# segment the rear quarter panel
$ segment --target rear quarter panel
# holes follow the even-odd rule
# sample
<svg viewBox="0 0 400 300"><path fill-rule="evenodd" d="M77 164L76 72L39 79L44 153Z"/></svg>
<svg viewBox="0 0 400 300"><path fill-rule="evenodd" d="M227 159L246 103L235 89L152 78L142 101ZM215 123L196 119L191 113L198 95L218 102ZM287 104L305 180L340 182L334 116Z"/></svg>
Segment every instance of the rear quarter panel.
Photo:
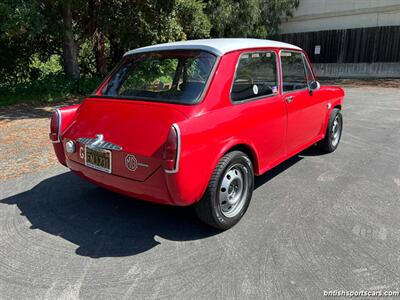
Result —
<svg viewBox="0 0 400 300"><path fill-rule="evenodd" d="M181 154L179 164L179 171L175 176L175 181L174 185L179 186L182 199L189 202L194 202L200 199L204 192L211 176L220 158L232 148L239 146L245 148L251 155L255 173L258 174L270 164L284 155L285 120L282 119L283 102L280 97L265 108L262 100L251 103L229 106L179 123L181 134Z"/></svg>

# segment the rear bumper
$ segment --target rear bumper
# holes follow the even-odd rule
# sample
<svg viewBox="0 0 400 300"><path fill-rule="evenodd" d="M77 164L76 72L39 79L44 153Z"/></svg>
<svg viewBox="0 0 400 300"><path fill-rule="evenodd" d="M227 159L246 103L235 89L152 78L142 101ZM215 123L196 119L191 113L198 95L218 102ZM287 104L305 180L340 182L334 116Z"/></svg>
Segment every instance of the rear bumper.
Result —
<svg viewBox="0 0 400 300"><path fill-rule="evenodd" d="M115 192L123 194L138 199L164 204L180 206L186 206L191 204L179 198L179 195L175 195L175 197L171 197L166 181L166 174L161 168L157 169L152 175L143 182L133 180L111 174L106 173L92 169L83 165L67 159L66 162L67 167L80 176L97 185Z"/></svg>

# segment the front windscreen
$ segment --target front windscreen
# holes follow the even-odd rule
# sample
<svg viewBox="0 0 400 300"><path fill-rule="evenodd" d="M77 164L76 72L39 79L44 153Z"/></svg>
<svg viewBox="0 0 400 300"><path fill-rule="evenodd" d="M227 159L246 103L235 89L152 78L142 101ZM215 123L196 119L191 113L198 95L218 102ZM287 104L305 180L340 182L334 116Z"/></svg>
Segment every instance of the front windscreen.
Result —
<svg viewBox="0 0 400 300"><path fill-rule="evenodd" d="M113 74L101 92L101 96L118 97L188 104L196 103L200 98L213 69L216 60L215 56L207 52L202 51L181 50L177 51L168 51L141 53L130 55L124 58L123 62Z"/></svg>

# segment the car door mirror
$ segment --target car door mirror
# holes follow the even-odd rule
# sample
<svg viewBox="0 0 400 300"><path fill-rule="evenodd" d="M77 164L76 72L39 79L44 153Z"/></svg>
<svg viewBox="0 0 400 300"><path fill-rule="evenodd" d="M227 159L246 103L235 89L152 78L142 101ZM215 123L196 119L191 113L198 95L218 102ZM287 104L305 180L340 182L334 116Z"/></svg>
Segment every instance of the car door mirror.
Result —
<svg viewBox="0 0 400 300"><path fill-rule="evenodd" d="M315 91L319 89L320 87L320 83L317 81L312 81L309 83L309 87L310 91Z"/></svg>

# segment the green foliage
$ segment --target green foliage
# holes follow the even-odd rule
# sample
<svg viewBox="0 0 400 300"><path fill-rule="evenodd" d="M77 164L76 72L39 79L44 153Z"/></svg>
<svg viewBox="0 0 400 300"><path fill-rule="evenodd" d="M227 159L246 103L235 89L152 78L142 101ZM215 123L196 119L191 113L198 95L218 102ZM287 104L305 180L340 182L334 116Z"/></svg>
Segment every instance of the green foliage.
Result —
<svg viewBox="0 0 400 300"><path fill-rule="evenodd" d="M19 83L14 85L4 86L0 86L0 106L8 105L20 102L28 103L39 102L52 102L56 99L81 96L91 94L101 82L101 78L96 77L90 78L83 78L76 80L69 78L62 74L53 74L40 79L26 83Z"/></svg>
<svg viewBox="0 0 400 300"><path fill-rule="evenodd" d="M208 17L205 13L206 4L198 0L176 0L176 15L179 23L182 27L183 32L184 32L187 39L193 39L206 38L210 37L211 23Z"/></svg>
<svg viewBox="0 0 400 300"><path fill-rule="evenodd" d="M298 7L300 0L209 0L206 8L212 24L211 35L215 37L246 37L263 38L276 33L281 22L282 18L291 16L292 10Z"/></svg>
<svg viewBox="0 0 400 300"><path fill-rule="evenodd" d="M215 37L255 37L264 38L277 32L281 19L291 15L292 10L298 6L299 0L88 0L0 0L0 103L5 103L7 99L37 99L52 98L85 90L75 88L81 84L86 87L86 81L91 82L116 64L126 50L148 45L179 40ZM67 65L71 63L70 59L64 60L67 47L74 57L82 80L78 81L66 79L63 73L69 74ZM68 27L66 19L68 11L72 18L72 26ZM66 3L72 4L67 8Z"/></svg>
<svg viewBox="0 0 400 300"><path fill-rule="evenodd" d="M30 71L30 78L32 81L35 80L40 80L44 78L48 77L51 75L57 74L62 72L61 59L60 55L54 55L50 56L47 60L43 61L41 60L39 55L38 53L34 53L31 57L30 62L31 60L29 67L28 67Z"/></svg>
<svg viewBox="0 0 400 300"><path fill-rule="evenodd" d="M175 74L178 63L178 59L174 58L167 58L161 59L153 58L149 58L135 65L135 72L132 72L125 82L123 84L120 91L122 94L127 90L151 90L153 85L157 91L157 86L163 87L165 85L171 85Z"/></svg>

